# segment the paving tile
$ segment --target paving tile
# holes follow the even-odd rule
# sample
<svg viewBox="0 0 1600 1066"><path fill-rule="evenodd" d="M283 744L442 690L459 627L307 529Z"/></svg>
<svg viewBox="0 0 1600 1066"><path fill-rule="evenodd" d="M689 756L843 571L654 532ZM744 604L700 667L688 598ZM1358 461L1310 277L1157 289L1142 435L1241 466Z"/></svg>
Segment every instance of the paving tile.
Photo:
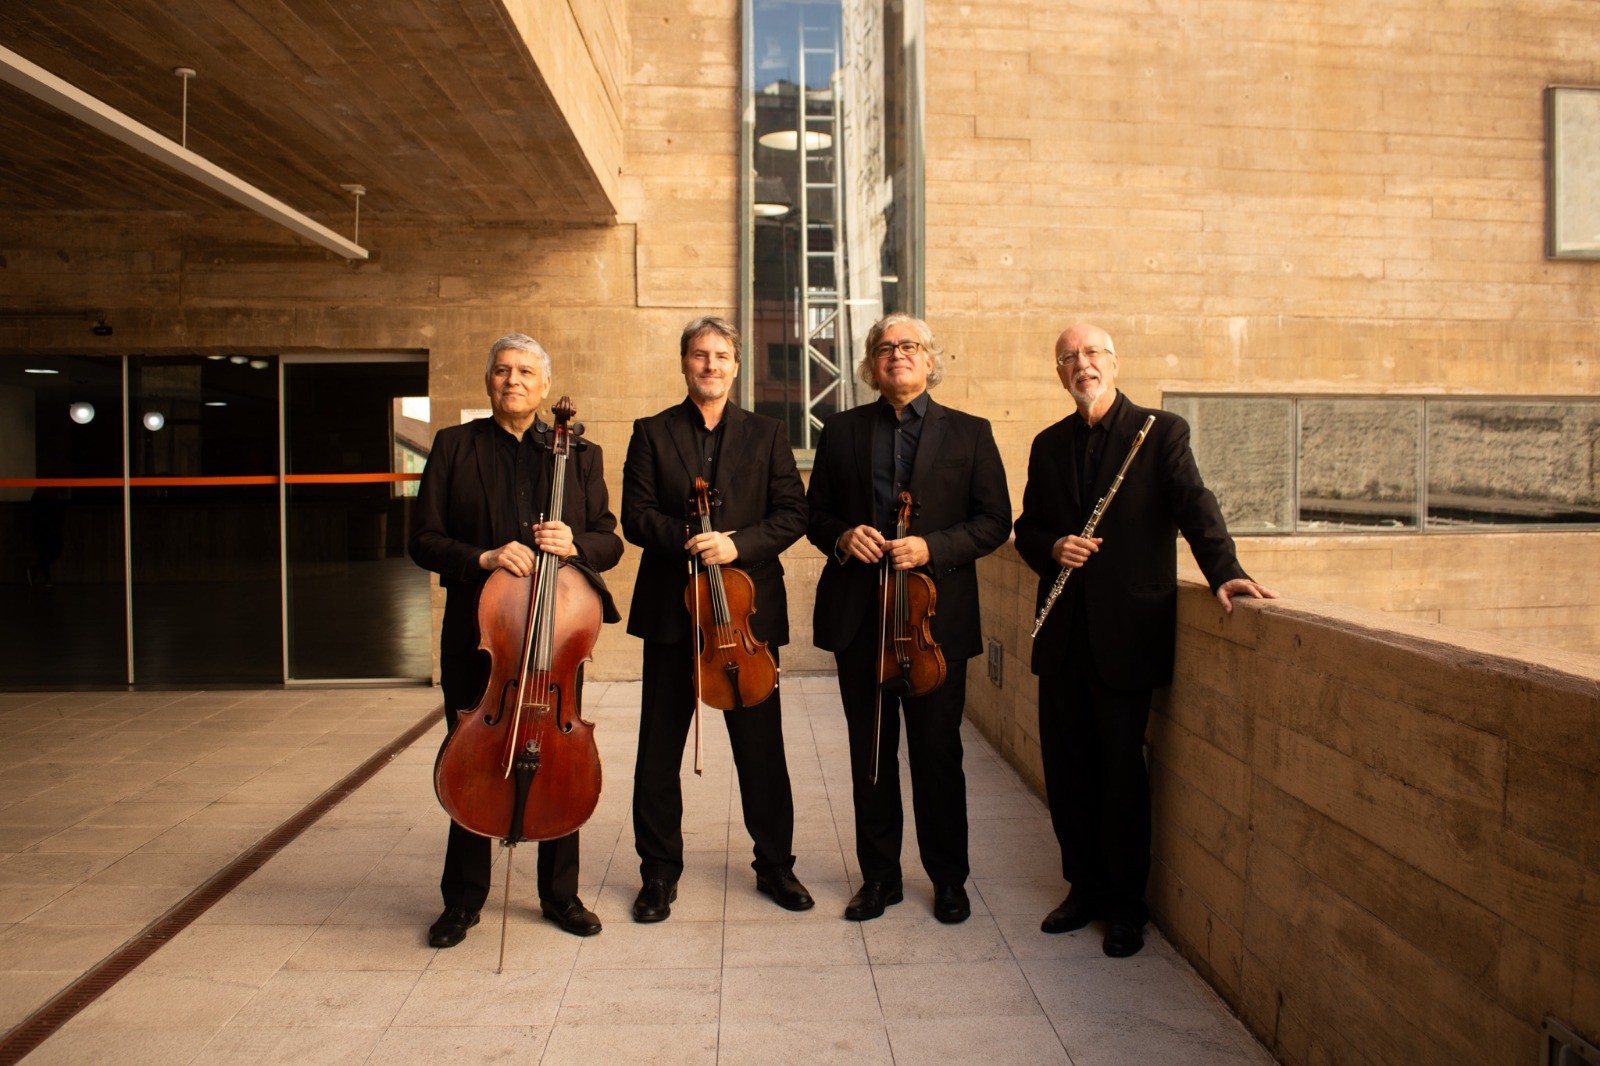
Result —
<svg viewBox="0 0 1600 1066"><path fill-rule="evenodd" d="M215 1025L190 1028L88 1025L70 1022L27 1056L28 1066L82 1066L89 1063L182 1063L194 1060L219 1030Z"/></svg>
<svg viewBox="0 0 1600 1066"><path fill-rule="evenodd" d="M662 967L654 969L630 970L578 970L572 973L561 1000L559 1025L632 1025L644 1017L665 1025L700 1025L717 1023L722 979L715 967Z"/></svg>
<svg viewBox="0 0 1600 1066"><path fill-rule="evenodd" d="M722 1016L724 1020L740 1022L798 1020L829 1020L879 1021L882 1015L874 985L874 970L866 965L729 968L723 972Z"/></svg>
<svg viewBox="0 0 1600 1066"><path fill-rule="evenodd" d="M257 984L220 974L149 974L136 972L124 978L79 1013L72 1023L76 1025L194 1029L226 1024L257 991Z"/></svg>
<svg viewBox="0 0 1600 1066"><path fill-rule="evenodd" d="M653 1066L711 1064L718 1063L718 1026L714 1023L684 1024L560 1024L551 1031L544 1061L568 1066L607 1066L627 1062L648 1062Z"/></svg>
<svg viewBox="0 0 1600 1066"><path fill-rule="evenodd" d="M1215 1010L1196 1008L1137 1012L1110 1012L1088 1011L1056 1019L1056 1028L1074 1066L1115 1066L1156 1061L1181 1062L1195 1066L1263 1066L1273 1061L1263 1048L1251 1041L1238 1023Z"/></svg>
<svg viewBox="0 0 1600 1066"><path fill-rule="evenodd" d="M329 1025L264 1026L233 1025L219 1031L205 1047L195 1061L210 1066L255 1066L259 1064L285 1064L289 1066L356 1066L369 1061L384 1030L374 1027L342 1027Z"/></svg>
<svg viewBox="0 0 1600 1066"><path fill-rule="evenodd" d="M1054 1063L1079 1065L1070 1059L1049 1019L1041 1015L1009 1016L893 1019L887 1023L888 1037L896 1063L942 1063L980 1057L985 1066L1032 1066ZM1186 1064L1189 1060L1178 1054L1167 1061ZM1152 1060L1137 1060L1141 1066Z"/></svg>
<svg viewBox="0 0 1600 1066"><path fill-rule="evenodd" d="M9 971L41 970L46 971L85 971L125 943L142 929L143 923L115 925L58 925L40 921L20 923L6 928L0 934L0 970Z"/></svg>
<svg viewBox="0 0 1600 1066"><path fill-rule="evenodd" d="M804 1066L831 1064L848 1066L895 1063L885 1026L881 1021L790 1020L780 1021L724 1021L720 1031L719 1064L759 1066Z"/></svg>
<svg viewBox="0 0 1600 1066"><path fill-rule="evenodd" d="M395 1025L383 1031L372 1051L370 1061L388 1066L434 1066L443 1062L477 1063L490 1062L537 1063L546 1050L550 1034L550 1026L525 1025L499 1026L457 1025L439 1027L422 1027ZM562 1057L552 1061L565 1062L572 1060Z"/></svg>
<svg viewBox="0 0 1600 1066"><path fill-rule="evenodd" d="M862 934L862 924L835 919L824 923L802 920L796 914L789 920L728 921L724 927L723 966L728 967L757 967L859 965L869 960Z"/></svg>
<svg viewBox="0 0 1600 1066"><path fill-rule="evenodd" d="M1130 958L1114 959L1103 956L1054 960L1023 961L1022 969L1048 1015L1057 1020L1086 1012L1137 1012L1170 1009L1190 1009L1204 1005L1184 972L1186 965L1173 957L1148 951Z"/></svg>
<svg viewBox="0 0 1600 1066"><path fill-rule="evenodd" d="M959 964L941 963L874 966L873 972L884 1018L993 1017L1038 1015L1042 1013L1039 1002L1016 962L1009 959Z"/></svg>
<svg viewBox="0 0 1600 1066"><path fill-rule="evenodd" d="M599 970L716 967L721 965L723 925L720 921L690 921L679 918L676 908L672 917L661 923L643 924L633 922L630 915L609 921L601 934L583 940L576 964L576 971Z"/></svg>
<svg viewBox="0 0 1600 1066"><path fill-rule="evenodd" d="M908 908L903 905L887 912L883 918L861 923L868 959L875 964L954 963L1010 959L1010 950L994 921L986 915L975 914L964 923L946 925L927 915L907 914Z"/></svg>
<svg viewBox="0 0 1600 1066"><path fill-rule="evenodd" d="M388 1024L407 1026L548 1026L555 1022L568 974L559 970L506 972L428 971L419 976L407 975L414 983L401 1008Z"/></svg>
<svg viewBox="0 0 1600 1066"><path fill-rule="evenodd" d="M262 984L296 952L317 929L310 925L266 925L262 926L194 924L177 935L142 963L137 972L144 974L221 974L240 981Z"/></svg>
<svg viewBox="0 0 1600 1066"><path fill-rule="evenodd" d="M381 1027L391 1023L418 981L418 974L363 971L304 971L282 970L272 976L238 1012L237 1025L263 1027L305 1025L356 1027Z"/></svg>

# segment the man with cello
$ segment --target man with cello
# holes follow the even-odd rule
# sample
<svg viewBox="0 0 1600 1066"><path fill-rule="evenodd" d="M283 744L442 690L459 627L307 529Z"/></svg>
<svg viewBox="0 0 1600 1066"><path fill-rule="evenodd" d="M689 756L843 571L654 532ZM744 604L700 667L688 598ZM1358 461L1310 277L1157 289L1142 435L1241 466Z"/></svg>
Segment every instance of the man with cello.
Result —
<svg viewBox="0 0 1600 1066"><path fill-rule="evenodd" d="M551 389L551 358L533 338L514 332L493 342L484 378L493 416L438 431L420 485L409 548L414 562L439 574L447 596L441 636L440 674L447 730L455 730L459 713L477 706L489 676L489 658L480 651L478 603L486 581L498 568L520 578L534 574L539 552L550 553L583 570L600 592L606 622L620 619L596 574L615 566L624 550L609 506L600 446L586 443L572 449L572 468L564 479L560 520L543 520L551 501L551 430L537 419L537 410ZM460 943L478 920L490 886L492 840L451 823L441 883L444 911L429 930L429 945L442 949ZM579 855L578 833L539 843L537 870L541 914L564 930L582 937L600 932L601 923L578 897Z"/></svg>
<svg viewBox="0 0 1600 1066"><path fill-rule="evenodd" d="M844 911L847 920L871 920L904 898L900 859L903 820L897 759L900 711L904 707L916 831L923 866L934 886L934 914L941 922L958 923L970 916L966 799L960 726L964 710L966 660L982 651L975 561L1005 543L1011 524L1005 473L988 421L939 405L927 393L943 379L942 352L924 321L895 312L870 329L857 377L881 398L829 417L819 438L808 496L811 512L807 538L828 557L817 591L813 631L816 646L834 653L850 743L857 853L863 883ZM911 570L922 592L908 598L932 618L889 617L910 610L895 576ZM945 677L928 691L912 681L932 659L942 653Z"/></svg>
<svg viewBox="0 0 1600 1066"><path fill-rule="evenodd" d="M753 841L757 889L788 910L808 910L814 900L793 873L793 801L784 750L775 651L788 640L787 604L779 555L806 531L805 495L783 423L728 402L741 357L738 332L719 317L691 320L680 336L680 367L688 386L685 400L635 424L625 463L621 516L625 536L643 549L627 629L644 640L642 701L633 795L633 819L642 884L632 910L636 922L657 922L668 918L684 866L680 769L689 726L695 722L698 770L698 703L718 689L739 782L745 825ZM759 673L768 683L753 692L748 683ZM717 583L716 597L704 592L711 581Z"/></svg>

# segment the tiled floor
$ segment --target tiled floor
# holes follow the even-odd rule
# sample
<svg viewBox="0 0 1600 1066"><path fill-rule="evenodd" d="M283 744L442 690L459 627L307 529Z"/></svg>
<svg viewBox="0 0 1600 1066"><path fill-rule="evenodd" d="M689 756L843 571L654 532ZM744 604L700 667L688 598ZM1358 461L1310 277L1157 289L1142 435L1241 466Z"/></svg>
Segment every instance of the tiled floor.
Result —
<svg viewBox="0 0 1600 1066"><path fill-rule="evenodd" d="M819 901L814 911L791 915L756 893L721 716L706 718L706 775L685 780L687 867L670 921L642 927L628 917L638 880L628 809L639 686L592 683L585 697L609 778L596 814L583 831L583 896L607 924L600 936L580 941L537 918L532 846L517 849L505 973L496 975L500 890L464 945L443 952L426 948L424 930L439 910L437 881L445 828L428 772L441 730L424 738L35 1051L27 1062L488 1062L934 1062L980 1058L990 1063L1270 1063L1268 1056L1153 928L1146 952L1125 961L1103 957L1096 928L1052 938L1037 923L1062 895L1055 844L1042 806L970 726L966 728L974 917L958 927L937 924L911 839L906 845L907 900L873 923L846 923L839 915L856 882L844 726L832 678L784 678L785 732L797 811L797 873ZM387 690L0 695L0 1023L11 1026L439 702L428 689Z"/></svg>

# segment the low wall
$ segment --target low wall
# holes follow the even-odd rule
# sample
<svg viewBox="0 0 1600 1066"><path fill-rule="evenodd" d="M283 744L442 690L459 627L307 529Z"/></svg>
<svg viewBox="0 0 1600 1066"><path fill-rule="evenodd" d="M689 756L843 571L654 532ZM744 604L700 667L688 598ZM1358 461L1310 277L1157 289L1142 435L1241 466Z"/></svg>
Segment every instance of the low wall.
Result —
<svg viewBox="0 0 1600 1066"><path fill-rule="evenodd" d="M1225 614L1201 585L1186 585L1180 596L1176 682L1158 697L1149 732L1156 825L1150 900L1157 924L1282 1062L1290 1063L1536 1063L1540 1022L1553 1014L1593 1041L1600 1031L1600 660L1346 607L1290 598ZM1035 684L1025 660L1033 577L1009 545L981 564L985 631L1003 644L1001 686L975 668L969 680L969 715L1032 784L1039 784Z"/></svg>

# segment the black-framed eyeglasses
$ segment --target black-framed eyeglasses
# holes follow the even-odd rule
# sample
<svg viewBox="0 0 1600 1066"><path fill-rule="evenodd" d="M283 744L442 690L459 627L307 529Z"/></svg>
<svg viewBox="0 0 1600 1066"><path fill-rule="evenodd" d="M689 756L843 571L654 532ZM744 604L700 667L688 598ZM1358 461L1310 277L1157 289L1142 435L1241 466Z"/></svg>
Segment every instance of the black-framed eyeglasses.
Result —
<svg viewBox="0 0 1600 1066"><path fill-rule="evenodd" d="M908 339L893 343L885 342L876 346L873 351L874 357L878 359L888 358L897 353L909 357L916 355L923 347L920 341Z"/></svg>
<svg viewBox="0 0 1600 1066"><path fill-rule="evenodd" d="M1080 350L1059 352L1056 356L1055 361L1057 366L1065 366L1075 361L1096 362L1112 353L1111 349L1091 347Z"/></svg>

